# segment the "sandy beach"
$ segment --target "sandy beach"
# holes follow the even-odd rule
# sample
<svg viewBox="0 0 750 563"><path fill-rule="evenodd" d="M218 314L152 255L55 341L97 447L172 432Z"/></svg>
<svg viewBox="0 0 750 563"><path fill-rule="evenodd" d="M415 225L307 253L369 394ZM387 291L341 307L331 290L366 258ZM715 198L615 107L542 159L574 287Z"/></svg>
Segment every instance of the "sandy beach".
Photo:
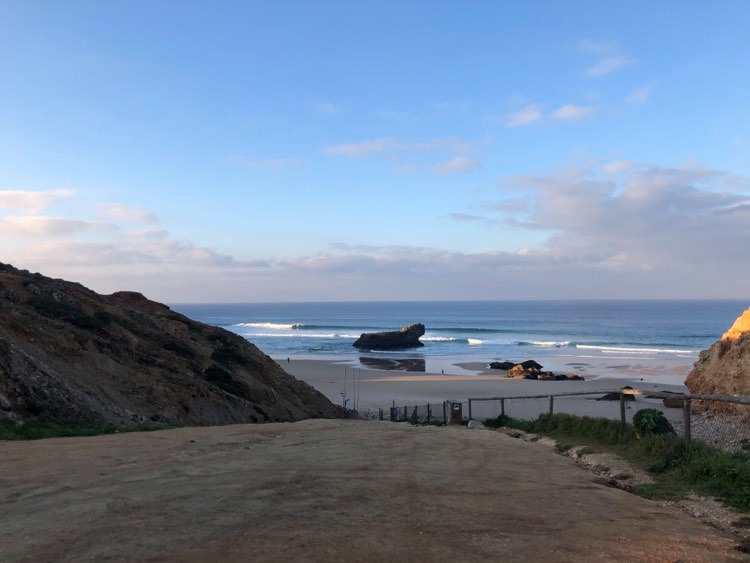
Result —
<svg viewBox="0 0 750 563"><path fill-rule="evenodd" d="M355 401L361 412L386 409L394 403L398 406L408 405L439 404L446 400L465 401L470 398L517 397L577 392L603 392L616 391L627 385L644 393L628 404L628 419L640 408L656 406L661 408L661 400L645 398L648 392L667 391L679 393L686 391L683 383L691 364L666 366L659 364L610 365L605 363L595 366L589 365L587 373L577 369L586 379L582 381L543 381L508 379L504 371L487 369L487 362L475 361L442 364L444 373L385 370L358 367L349 360L326 360L303 358L278 360L286 371L316 388L337 405L348 399L347 406L352 407ZM616 418L619 414L619 403L596 401L594 396L556 399L556 412ZM549 403L547 398L535 400L508 400L505 404L507 415L530 418L547 411ZM495 417L499 412L499 401L473 402L473 417L478 418ZM677 408L668 418L678 420L681 415Z"/></svg>

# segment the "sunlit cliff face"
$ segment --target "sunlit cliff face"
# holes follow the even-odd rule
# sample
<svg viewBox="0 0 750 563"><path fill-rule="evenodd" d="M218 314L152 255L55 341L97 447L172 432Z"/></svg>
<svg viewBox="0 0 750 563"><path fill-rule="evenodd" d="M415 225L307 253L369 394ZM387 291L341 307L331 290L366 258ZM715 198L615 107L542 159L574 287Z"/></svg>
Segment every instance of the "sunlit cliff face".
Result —
<svg viewBox="0 0 750 563"><path fill-rule="evenodd" d="M735 322L731 328L722 336L722 340L736 340L744 333L750 332L750 308L748 308Z"/></svg>

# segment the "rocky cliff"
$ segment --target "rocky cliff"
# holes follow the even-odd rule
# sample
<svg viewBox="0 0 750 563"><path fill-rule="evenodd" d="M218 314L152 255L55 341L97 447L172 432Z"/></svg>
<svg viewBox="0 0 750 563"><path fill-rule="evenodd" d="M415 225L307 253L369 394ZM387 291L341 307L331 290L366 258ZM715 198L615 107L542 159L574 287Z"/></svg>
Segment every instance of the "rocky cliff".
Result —
<svg viewBox="0 0 750 563"><path fill-rule="evenodd" d="M309 385L286 373L281 367L245 339L225 330L196 322L134 292L121 292L107 296L99 295L81 285L28 272L0 263L0 417L21 420L36 417L91 424L106 423L135 425L149 420L182 425L202 425L272 421L290 421L316 417L338 417L339 409Z"/></svg>
<svg viewBox="0 0 750 563"><path fill-rule="evenodd" d="M688 376L685 383L691 393L702 394L750 395L750 308L739 317L731 328L714 344L708 349L701 352L699 359Z"/></svg>

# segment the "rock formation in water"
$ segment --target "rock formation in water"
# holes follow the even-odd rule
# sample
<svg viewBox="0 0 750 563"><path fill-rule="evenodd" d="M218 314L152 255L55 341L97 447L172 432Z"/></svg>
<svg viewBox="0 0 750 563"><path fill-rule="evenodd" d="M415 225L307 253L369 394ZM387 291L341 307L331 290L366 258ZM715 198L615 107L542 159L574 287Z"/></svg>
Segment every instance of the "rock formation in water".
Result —
<svg viewBox="0 0 750 563"><path fill-rule="evenodd" d="M393 331L373 333L363 333L353 344L354 347L372 350L394 350L405 349L424 346L424 344L418 339L425 334L425 327L421 322L404 327L397 331Z"/></svg>
<svg viewBox="0 0 750 563"><path fill-rule="evenodd" d="M733 326L715 343L708 349L701 352L699 359L688 376L685 383L691 393L698 394L750 395L750 309L747 309L735 322Z"/></svg>
<svg viewBox="0 0 750 563"><path fill-rule="evenodd" d="M36 417L80 423L132 425L152 421L183 425L203 425L273 421L290 421L316 417L338 417L339 409L311 386L294 378L244 338L223 329L196 322L135 292L120 292L104 297L78 284L23 271L0 263L0 417L19 421Z"/></svg>

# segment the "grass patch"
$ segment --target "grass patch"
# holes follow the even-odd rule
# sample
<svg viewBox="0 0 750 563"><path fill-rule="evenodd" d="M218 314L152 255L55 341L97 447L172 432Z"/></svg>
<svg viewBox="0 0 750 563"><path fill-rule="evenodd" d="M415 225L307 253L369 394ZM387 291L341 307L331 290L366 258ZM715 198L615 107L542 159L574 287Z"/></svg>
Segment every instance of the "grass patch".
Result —
<svg viewBox="0 0 750 563"><path fill-rule="evenodd" d="M572 441L602 451L613 452L649 472L656 482L641 486L635 491L649 498L674 498L694 493L715 497L723 501L727 506L750 513L750 452L742 451L733 453L716 449L698 441L686 442L681 438L669 433L655 434L649 433L639 434L630 426L622 426L620 422L612 420L559 414L551 415L545 414L534 420L517 420L501 416L484 424L491 427L503 426L550 436L560 441L558 448L568 449Z"/></svg>
<svg viewBox="0 0 750 563"><path fill-rule="evenodd" d="M172 428L176 426L151 422L133 426L123 427L111 424L89 425L71 422L64 422L45 420L36 420L28 421L21 425L17 425L14 421L0 420L0 440L34 440L61 437L77 437L139 431L152 431Z"/></svg>

